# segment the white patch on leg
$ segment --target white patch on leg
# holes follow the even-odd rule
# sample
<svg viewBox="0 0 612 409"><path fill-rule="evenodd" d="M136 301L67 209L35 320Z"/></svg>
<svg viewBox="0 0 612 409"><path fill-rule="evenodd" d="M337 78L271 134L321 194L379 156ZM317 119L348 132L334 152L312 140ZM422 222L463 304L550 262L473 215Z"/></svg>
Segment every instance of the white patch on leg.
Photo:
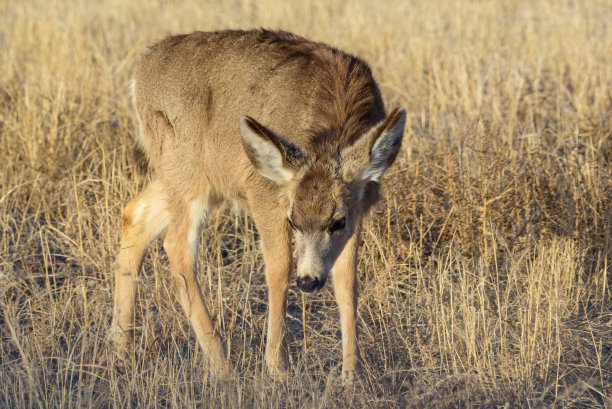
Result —
<svg viewBox="0 0 612 409"><path fill-rule="evenodd" d="M145 213L149 204L147 200L140 200L137 204L133 209L131 215L133 224L136 224L141 222L141 218Z"/></svg>
<svg viewBox="0 0 612 409"><path fill-rule="evenodd" d="M132 225L136 225L141 226L137 229L139 240L143 240L148 243L164 231L168 226L170 219L170 215L167 209L167 203L163 191L159 185L153 185L150 189L134 206L131 211Z"/></svg>
<svg viewBox="0 0 612 409"><path fill-rule="evenodd" d="M168 224L170 219L170 215L166 208L166 202L162 197L158 197L156 200L148 203L149 206L146 221L147 226L156 226L150 233L151 237L156 237L163 232L166 228Z"/></svg>
<svg viewBox="0 0 612 409"><path fill-rule="evenodd" d="M188 236L187 240L190 247L194 254L196 254L200 236L200 227L209 209L208 193L204 197L192 200L190 203L189 214L190 224Z"/></svg>

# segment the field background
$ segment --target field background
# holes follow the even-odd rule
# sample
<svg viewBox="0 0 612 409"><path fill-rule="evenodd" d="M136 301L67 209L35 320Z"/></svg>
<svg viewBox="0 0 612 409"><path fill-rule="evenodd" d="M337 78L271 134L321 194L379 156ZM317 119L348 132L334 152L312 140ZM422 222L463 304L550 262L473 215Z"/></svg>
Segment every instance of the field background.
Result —
<svg viewBox="0 0 612 409"><path fill-rule="evenodd" d="M122 1L0 0L0 408L332 407L612 407L612 124L612 1L346 1ZM112 357L105 340L111 316L111 266L118 249L121 209L151 178L138 175L132 156L135 127L127 91L141 48L174 32L261 27L289 30L358 54L371 64L388 108L401 104L409 112L402 154L384 179L384 199L366 221L359 261L361 346L365 363L361 382L351 389L340 386L341 344L338 313L330 288L307 299L303 334L301 296L291 286L288 315L291 373L285 382L267 378L263 364L266 300L261 254L250 218L220 209L203 230L199 277L209 306L226 341L235 375L229 387L209 379L193 333L175 298L160 240L153 245L140 275L135 341L127 358Z"/></svg>

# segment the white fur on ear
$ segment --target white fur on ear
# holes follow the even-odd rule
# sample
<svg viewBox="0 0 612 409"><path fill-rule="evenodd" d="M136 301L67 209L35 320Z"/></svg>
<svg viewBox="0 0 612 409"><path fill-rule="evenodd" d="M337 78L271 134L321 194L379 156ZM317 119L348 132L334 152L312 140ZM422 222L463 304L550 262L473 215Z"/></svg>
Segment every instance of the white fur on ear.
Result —
<svg viewBox="0 0 612 409"><path fill-rule="evenodd" d="M240 117L240 128L246 152L249 158L257 170L265 177L275 182L280 185L285 185L293 179L295 172L290 168L284 165L283 158L283 154L275 144L263 133L258 129L252 125L250 118ZM271 133L273 131L266 130Z"/></svg>
<svg viewBox="0 0 612 409"><path fill-rule="evenodd" d="M381 177L388 168L393 162L400 148L403 135L406 117L406 109L400 108L397 113L392 113L398 116L392 123L388 125L382 132L374 144L370 153L370 162L359 174L358 179L368 181L380 182ZM371 132L375 132L377 128L373 128Z"/></svg>

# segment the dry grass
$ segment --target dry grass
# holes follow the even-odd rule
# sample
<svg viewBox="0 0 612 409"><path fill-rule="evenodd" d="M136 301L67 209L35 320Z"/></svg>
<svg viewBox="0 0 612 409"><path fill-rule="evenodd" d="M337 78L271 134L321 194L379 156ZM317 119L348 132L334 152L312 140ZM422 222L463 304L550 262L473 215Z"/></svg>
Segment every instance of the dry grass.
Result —
<svg viewBox="0 0 612 409"><path fill-rule="evenodd" d="M612 6L609 1L390 1L378 7L363 0L334 4L324 1L165 2L0 0L0 407L461 407L612 407L612 307L610 289L612 257ZM357 53L371 63L389 107L400 104L408 108L409 120L403 152L385 182L385 198L365 226L360 262L360 342L366 362L362 383L346 390L337 383L342 358L337 311L330 289L307 299L307 350L304 354L300 296L291 288L288 322L292 372L286 383L267 379L263 364L266 300L261 257L251 220L219 210L202 233L201 278L209 306L227 342L236 377L229 387L207 379L201 354L168 280L168 263L158 241L147 256L138 297L136 338L131 356L121 361L110 356L105 340L111 313L111 264L118 249L120 208L147 182L137 176L131 156L134 123L126 88L141 47L172 32L255 26L286 29Z"/></svg>

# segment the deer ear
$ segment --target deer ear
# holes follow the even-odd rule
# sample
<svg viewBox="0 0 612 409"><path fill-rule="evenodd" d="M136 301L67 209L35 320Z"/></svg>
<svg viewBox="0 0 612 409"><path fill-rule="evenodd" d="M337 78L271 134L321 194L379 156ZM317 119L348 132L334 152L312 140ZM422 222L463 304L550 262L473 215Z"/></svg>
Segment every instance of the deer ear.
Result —
<svg viewBox="0 0 612 409"><path fill-rule="evenodd" d="M280 185L286 185L293 179L297 171L302 167L305 162L305 157L299 147L260 124L251 117L240 117L240 128L244 149L251 162L261 175L275 182Z"/></svg>
<svg viewBox="0 0 612 409"><path fill-rule="evenodd" d="M346 148L342 151L343 173L347 179L355 179L367 182L371 181L379 183L382 176L395 160L401 146L406 118L406 111L402 108L396 108L380 123L372 128L350 146Z"/></svg>

